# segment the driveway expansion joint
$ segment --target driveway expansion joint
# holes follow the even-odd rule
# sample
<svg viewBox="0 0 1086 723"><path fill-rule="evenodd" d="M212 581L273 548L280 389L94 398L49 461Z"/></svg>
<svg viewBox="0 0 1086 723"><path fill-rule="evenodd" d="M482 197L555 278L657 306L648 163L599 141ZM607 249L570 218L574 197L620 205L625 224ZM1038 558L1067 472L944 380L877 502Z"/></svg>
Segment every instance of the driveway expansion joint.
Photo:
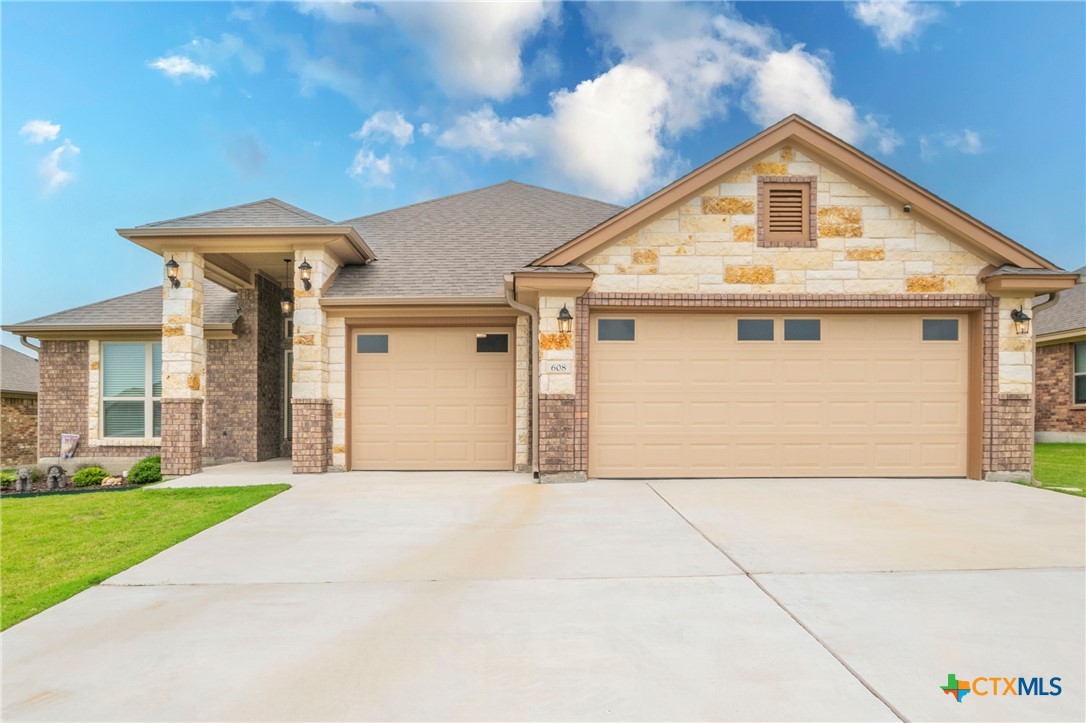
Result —
<svg viewBox="0 0 1086 723"><path fill-rule="evenodd" d="M748 579L767 597L809 635L865 688L902 722L908 723L909 719L887 699L824 640L805 624L786 606L765 587L761 583L756 577L719 545L714 542L685 516L650 483L644 483L679 517L730 562L742 571L743 575Z"/></svg>

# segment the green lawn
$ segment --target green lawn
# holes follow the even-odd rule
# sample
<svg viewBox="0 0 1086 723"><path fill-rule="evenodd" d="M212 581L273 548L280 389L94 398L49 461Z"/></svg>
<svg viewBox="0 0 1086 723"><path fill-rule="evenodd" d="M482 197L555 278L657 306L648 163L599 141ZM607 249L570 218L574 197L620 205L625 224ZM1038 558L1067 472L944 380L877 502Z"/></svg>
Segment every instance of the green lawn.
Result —
<svg viewBox="0 0 1086 723"><path fill-rule="evenodd" d="M1035 445L1035 460L1034 476L1042 487L1080 496L1086 496L1086 444L1062 444L1049 443Z"/></svg>
<svg viewBox="0 0 1086 723"><path fill-rule="evenodd" d="M7 628L130 567L183 540L289 488L284 484L245 487L170 489L146 489L5 499L0 502L1 539L0 544L0 629Z"/></svg>

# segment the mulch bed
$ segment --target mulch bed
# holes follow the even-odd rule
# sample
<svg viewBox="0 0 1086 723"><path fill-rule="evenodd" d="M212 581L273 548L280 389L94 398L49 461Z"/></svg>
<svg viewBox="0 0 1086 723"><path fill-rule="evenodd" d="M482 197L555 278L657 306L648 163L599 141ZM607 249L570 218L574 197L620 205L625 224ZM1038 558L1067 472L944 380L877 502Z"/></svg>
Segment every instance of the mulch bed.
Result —
<svg viewBox="0 0 1086 723"><path fill-rule="evenodd" d="M68 486L60 489L48 490L45 479L38 482L32 482L32 491L16 493L14 483L0 487L0 496L17 498L69 494L120 491L135 489L142 486L133 484L105 487L100 486L76 487Z"/></svg>

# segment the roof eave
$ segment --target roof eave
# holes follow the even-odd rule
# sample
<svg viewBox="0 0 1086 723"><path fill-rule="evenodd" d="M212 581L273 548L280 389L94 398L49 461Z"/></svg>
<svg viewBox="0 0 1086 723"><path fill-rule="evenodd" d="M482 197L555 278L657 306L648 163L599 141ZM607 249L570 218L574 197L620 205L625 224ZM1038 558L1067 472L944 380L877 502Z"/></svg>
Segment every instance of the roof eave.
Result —
<svg viewBox="0 0 1086 723"><path fill-rule="evenodd" d="M994 296L1036 296L1066 290L1075 286L1078 280L1078 275L1073 273L1050 273L1002 275L991 275L982 280L987 292Z"/></svg>
<svg viewBox="0 0 1086 723"><path fill-rule="evenodd" d="M354 227L346 224L319 226L272 226L226 227L151 227L119 228L115 230L120 236L154 252L160 252L161 244L149 243L154 239L215 237L276 236L324 236L333 235L346 237L359 256L353 263L367 263L376 259L376 255Z"/></svg>
<svg viewBox="0 0 1086 723"><path fill-rule="evenodd" d="M375 296L346 296L342 297L322 297L319 304L324 307L364 306L416 305L480 306L478 305L503 305L507 303L505 298L501 296L413 296L393 297L385 296L381 297Z"/></svg>

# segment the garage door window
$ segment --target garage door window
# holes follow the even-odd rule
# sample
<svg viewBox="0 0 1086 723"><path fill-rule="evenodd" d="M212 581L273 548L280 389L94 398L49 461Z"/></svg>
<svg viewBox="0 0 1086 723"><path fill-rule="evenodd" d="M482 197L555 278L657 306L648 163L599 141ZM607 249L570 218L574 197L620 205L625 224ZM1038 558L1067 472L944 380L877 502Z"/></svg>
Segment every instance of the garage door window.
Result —
<svg viewBox="0 0 1086 723"><path fill-rule="evenodd" d="M508 342L509 338L509 334L476 334L476 353L507 353L509 346Z"/></svg>
<svg viewBox="0 0 1086 723"><path fill-rule="evenodd" d="M774 338L773 319L738 319L738 326L737 337L738 341L772 341Z"/></svg>
<svg viewBox="0 0 1086 723"><path fill-rule="evenodd" d="M922 332L924 341L958 341L958 320L954 319L924 319L922 323Z"/></svg>
<svg viewBox="0 0 1086 723"><path fill-rule="evenodd" d="M633 341L635 338L635 323L633 319L600 319L598 323L598 341Z"/></svg>
<svg viewBox="0 0 1086 723"><path fill-rule="evenodd" d="M784 341L821 341L821 325L819 319L786 319L784 322Z"/></svg>
<svg viewBox="0 0 1086 723"><path fill-rule="evenodd" d="M388 341L388 335L364 334L357 337L357 352L361 354L367 354L372 353L381 354L388 353L389 348Z"/></svg>

